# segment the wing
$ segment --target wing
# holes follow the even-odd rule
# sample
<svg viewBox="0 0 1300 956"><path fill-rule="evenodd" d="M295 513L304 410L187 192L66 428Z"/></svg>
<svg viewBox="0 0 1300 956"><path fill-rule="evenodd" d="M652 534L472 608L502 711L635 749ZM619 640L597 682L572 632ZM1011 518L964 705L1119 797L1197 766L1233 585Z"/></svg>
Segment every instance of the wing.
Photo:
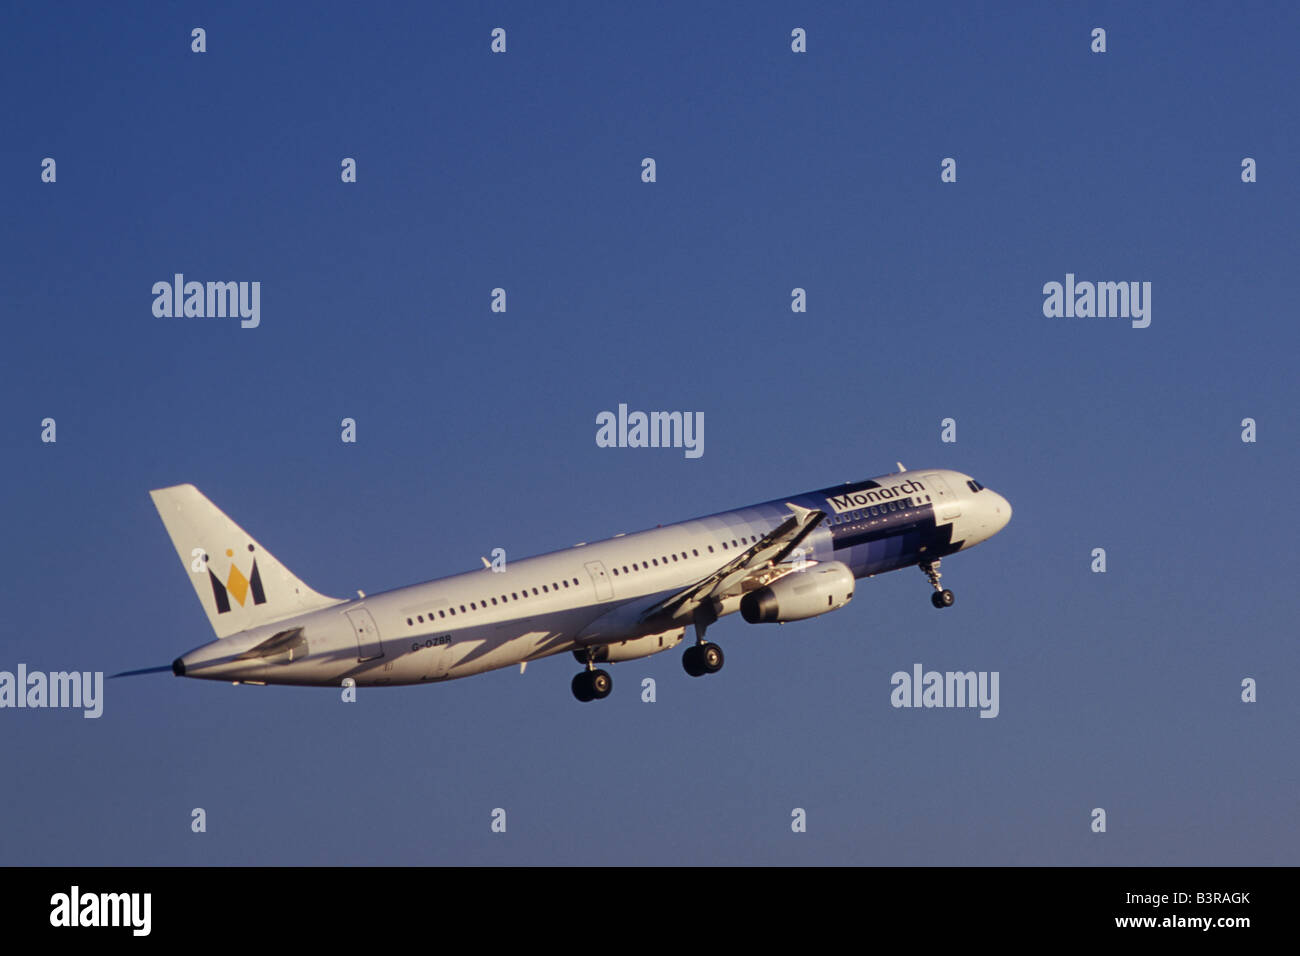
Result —
<svg viewBox="0 0 1300 956"><path fill-rule="evenodd" d="M738 595L744 581L781 563L815 528L826 516L825 511L803 508L787 501L792 514L778 526L745 551L703 579L647 608L639 617L639 623L662 622L665 627L680 626L693 621L700 637L709 624L717 620L719 607L724 599Z"/></svg>

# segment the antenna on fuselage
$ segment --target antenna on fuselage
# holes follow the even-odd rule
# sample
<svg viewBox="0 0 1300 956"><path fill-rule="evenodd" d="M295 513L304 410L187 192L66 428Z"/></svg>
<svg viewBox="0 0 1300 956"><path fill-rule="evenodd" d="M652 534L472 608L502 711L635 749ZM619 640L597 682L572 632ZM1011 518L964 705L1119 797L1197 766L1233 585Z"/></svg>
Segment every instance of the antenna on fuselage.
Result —
<svg viewBox="0 0 1300 956"><path fill-rule="evenodd" d="M907 468L900 462L896 462L900 474L901 473L907 471Z"/></svg>

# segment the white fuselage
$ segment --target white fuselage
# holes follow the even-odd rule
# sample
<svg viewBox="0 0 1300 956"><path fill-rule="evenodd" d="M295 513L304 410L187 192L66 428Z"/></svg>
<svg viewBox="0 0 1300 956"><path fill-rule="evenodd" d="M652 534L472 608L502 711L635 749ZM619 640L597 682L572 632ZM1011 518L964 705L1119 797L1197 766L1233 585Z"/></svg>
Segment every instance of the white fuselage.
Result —
<svg viewBox="0 0 1300 956"><path fill-rule="evenodd" d="M636 611L701 580L778 526L787 514L786 501L825 510L829 518L802 543L809 561L843 560L858 578L963 550L992 536L1006 524L1012 510L1006 500L955 471L929 470L904 472L874 480L896 486L911 479L928 493L909 497L897 512L865 507L845 510L858 502L825 489L596 542L373 595L276 620L198 647L175 662L178 675L234 681L338 686L349 677L358 685L410 684L455 679L590 646L609 648L634 641L636 650L607 660L641 656L677 645L683 635L682 627L654 630L638 623ZM289 652L243 659L244 653L293 628L302 628L301 640ZM719 616L736 611L738 600L722 605Z"/></svg>

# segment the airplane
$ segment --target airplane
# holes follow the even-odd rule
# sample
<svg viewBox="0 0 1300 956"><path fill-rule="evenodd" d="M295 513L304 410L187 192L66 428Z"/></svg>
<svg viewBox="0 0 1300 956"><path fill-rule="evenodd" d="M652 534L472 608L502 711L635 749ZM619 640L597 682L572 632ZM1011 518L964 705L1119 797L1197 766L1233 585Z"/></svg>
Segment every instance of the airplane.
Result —
<svg viewBox="0 0 1300 956"><path fill-rule="evenodd" d="M907 470L899 463L897 473L813 491L494 566L484 557L485 568L349 600L327 597L308 587L190 483L149 492L217 638L175 659L170 669L178 676L253 684L328 686L397 686L459 679L571 651L582 667L571 683L572 694L582 703L609 697L613 678L598 665L634 660L677 647L691 626L695 637L681 656L684 669L693 678L717 673L725 663L722 648L704 637L709 626L737 610L749 624L782 623L815 617L845 607L854 597L857 579L917 565L932 585L935 608L952 607L954 592L941 586L940 560L987 540L1007 526L1013 510L1006 499L967 475L945 469ZM127 674L168 670L164 666Z"/></svg>

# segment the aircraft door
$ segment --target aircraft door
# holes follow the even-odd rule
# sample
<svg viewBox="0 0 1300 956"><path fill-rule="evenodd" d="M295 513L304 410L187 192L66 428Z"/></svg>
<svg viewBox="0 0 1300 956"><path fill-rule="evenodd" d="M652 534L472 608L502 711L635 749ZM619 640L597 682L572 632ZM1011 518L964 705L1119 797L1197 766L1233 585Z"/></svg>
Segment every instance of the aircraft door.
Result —
<svg viewBox="0 0 1300 956"><path fill-rule="evenodd" d="M589 573L595 586L598 600L608 600L613 598L613 592L612 583L602 563L598 561L586 562L585 567Z"/></svg>
<svg viewBox="0 0 1300 956"><path fill-rule="evenodd" d="M346 612L354 630L357 642L359 662L373 660L384 656L382 641L372 616L366 608L358 608Z"/></svg>
<svg viewBox="0 0 1300 956"><path fill-rule="evenodd" d="M934 490L936 516L938 520L949 520L959 517L961 513L959 501L953 494L944 480L937 473L923 476L927 486Z"/></svg>

